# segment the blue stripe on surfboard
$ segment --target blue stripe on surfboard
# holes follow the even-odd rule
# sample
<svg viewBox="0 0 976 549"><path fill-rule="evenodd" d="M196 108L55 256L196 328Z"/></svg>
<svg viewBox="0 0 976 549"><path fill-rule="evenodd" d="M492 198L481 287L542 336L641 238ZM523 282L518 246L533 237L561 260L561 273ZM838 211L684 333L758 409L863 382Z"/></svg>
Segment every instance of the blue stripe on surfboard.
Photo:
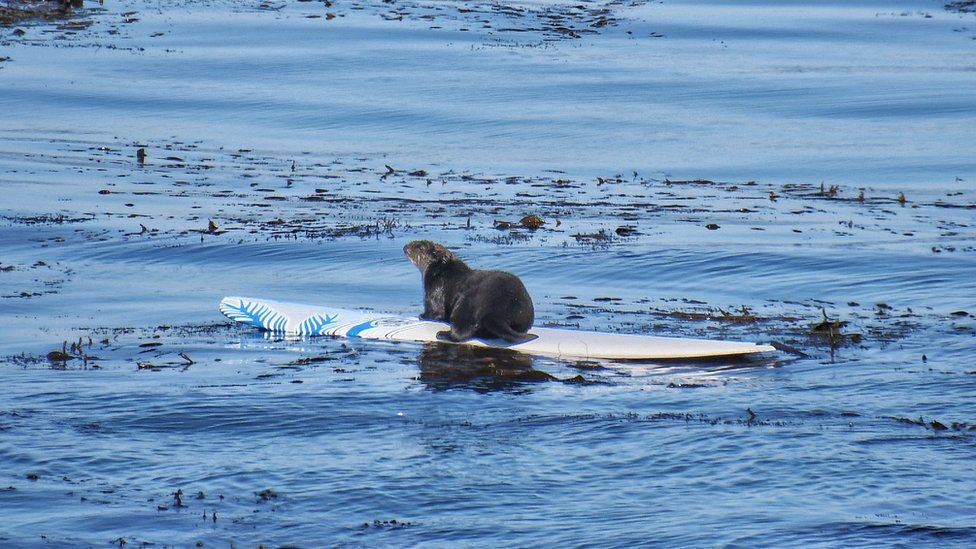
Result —
<svg viewBox="0 0 976 549"><path fill-rule="evenodd" d="M373 319L356 325L349 329L345 335L348 337L361 337L360 334L363 331L376 326L377 320Z"/></svg>

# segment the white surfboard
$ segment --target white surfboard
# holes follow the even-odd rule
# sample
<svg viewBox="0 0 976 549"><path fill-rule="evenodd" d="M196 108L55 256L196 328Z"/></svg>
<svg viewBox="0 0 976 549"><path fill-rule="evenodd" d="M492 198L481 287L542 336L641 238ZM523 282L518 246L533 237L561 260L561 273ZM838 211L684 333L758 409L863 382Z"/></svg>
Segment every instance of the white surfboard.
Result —
<svg viewBox="0 0 976 549"><path fill-rule="evenodd" d="M270 331L287 335L308 336L324 335L342 337L402 341L451 343L437 339L436 333L450 328L447 323L387 315L379 313L281 302L244 297L225 297L218 308L228 318ZM459 344L505 348L522 352L568 358L641 360L660 359L683 359L743 355L774 351L772 346L741 342L605 333L540 327L531 329L529 333L537 337L531 340L515 344L502 340L470 339Z"/></svg>

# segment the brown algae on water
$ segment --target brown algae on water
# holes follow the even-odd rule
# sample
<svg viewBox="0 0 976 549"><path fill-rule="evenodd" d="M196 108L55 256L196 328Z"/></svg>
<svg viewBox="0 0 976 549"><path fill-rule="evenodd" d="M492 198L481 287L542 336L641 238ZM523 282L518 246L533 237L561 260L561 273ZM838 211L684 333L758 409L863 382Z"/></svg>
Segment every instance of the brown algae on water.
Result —
<svg viewBox="0 0 976 549"><path fill-rule="evenodd" d="M75 14L74 10L82 8L84 4L83 0L7 0L0 8L0 25L11 25L23 22L59 20L69 18Z"/></svg>

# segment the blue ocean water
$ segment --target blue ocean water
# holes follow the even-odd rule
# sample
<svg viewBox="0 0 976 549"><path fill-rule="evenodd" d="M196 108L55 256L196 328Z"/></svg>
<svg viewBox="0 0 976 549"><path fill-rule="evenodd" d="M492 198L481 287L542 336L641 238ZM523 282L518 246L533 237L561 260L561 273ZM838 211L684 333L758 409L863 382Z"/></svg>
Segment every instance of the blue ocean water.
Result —
<svg viewBox="0 0 976 549"><path fill-rule="evenodd" d="M202 546L971 546L976 540L976 278L976 15L946 11L935 1L777 2L454 2L260 3L127 0L87 6L70 22L27 23L1 29L0 118L0 542L11 547ZM245 295L416 314L422 307L421 279L400 249L416 237L443 241L475 266L507 269L521 276L534 297L538 325L778 343L783 351L747 360L647 363L595 362L473 353L422 345L323 339L288 340L233 326L215 310L223 295ZM496 228L530 213L547 221L541 230Z"/></svg>

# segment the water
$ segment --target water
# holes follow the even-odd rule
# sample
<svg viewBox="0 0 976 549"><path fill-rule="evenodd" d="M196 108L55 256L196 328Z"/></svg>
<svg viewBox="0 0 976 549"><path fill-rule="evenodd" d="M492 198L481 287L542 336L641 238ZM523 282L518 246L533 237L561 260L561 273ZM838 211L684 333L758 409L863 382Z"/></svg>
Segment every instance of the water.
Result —
<svg viewBox="0 0 976 549"><path fill-rule="evenodd" d="M929 2L682 2L586 5L429 2L344 4L128 1L86 8L71 27L22 23L23 37L0 29L0 130L0 541L9 546L195 545L509 546L578 545L971 546L975 539L976 334L976 139L976 19ZM333 340L280 340L233 326L215 311L221 296L238 294L416 314L422 305L419 276L400 250L415 237L443 241L473 264L520 274L535 299L538 325L783 343L784 351L751 360L665 363L600 363L465 353L433 346ZM493 228L528 214L547 220L539 231ZM845 322L834 340L814 329L826 316ZM75 358L58 362L45 356L63 347Z"/></svg>

